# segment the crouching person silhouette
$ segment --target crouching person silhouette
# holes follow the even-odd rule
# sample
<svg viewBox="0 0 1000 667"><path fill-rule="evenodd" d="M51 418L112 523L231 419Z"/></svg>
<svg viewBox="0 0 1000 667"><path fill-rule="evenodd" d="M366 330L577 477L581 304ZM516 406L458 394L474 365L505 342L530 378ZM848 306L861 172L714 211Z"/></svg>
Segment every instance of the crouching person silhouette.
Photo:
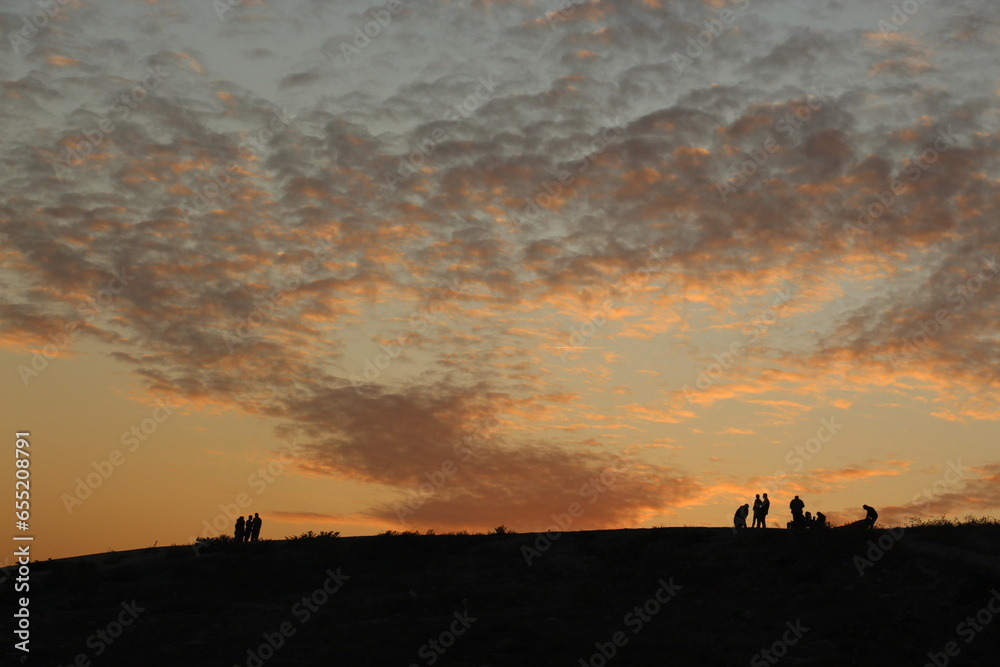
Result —
<svg viewBox="0 0 1000 667"><path fill-rule="evenodd" d="M872 507L865 504L861 507L866 510L866 515L865 520L867 529L871 530L873 528L876 521L878 517L877 511Z"/></svg>

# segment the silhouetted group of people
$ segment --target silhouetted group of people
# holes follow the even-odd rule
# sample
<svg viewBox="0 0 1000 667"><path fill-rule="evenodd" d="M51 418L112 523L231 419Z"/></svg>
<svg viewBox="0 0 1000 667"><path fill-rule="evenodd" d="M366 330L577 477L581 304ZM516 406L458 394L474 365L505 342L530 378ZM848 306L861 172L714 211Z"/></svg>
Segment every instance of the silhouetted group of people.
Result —
<svg viewBox="0 0 1000 667"><path fill-rule="evenodd" d="M788 503L793 519L787 523L787 529L798 529L807 528L823 529L829 526L825 515L821 512L816 512L815 517L809 512L804 512L805 503L797 495ZM757 494L753 507L753 516L752 527L766 528L766 517L769 512L770 502L765 492L762 499L761 494ZM734 528L747 528L746 521L751 511L750 504L744 504L737 509L734 518ZM872 529L878 517L877 511L872 506L864 505L862 506L866 511L866 516L863 521L867 529Z"/></svg>
<svg viewBox="0 0 1000 667"><path fill-rule="evenodd" d="M761 494L757 494L754 502L752 511L753 515L752 523L752 527L757 528L766 528L766 517L769 512L770 502L765 492L762 499ZM749 504L745 504L738 508L734 516L734 528L747 528L746 520L749 515L751 510Z"/></svg>
<svg viewBox="0 0 1000 667"><path fill-rule="evenodd" d="M752 527L766 528L766 517L769 512L770 502L767 493L763 493L763 500L760 494L757 494L753 506L753 516Z"/></svg>
<svg viewBox="0 0 1000 667"><path fill-rule="evenodd" d="M252 517L248 516L245 521L243 515L236 520L235 527L234 538L237 543L241 543L253 541L257 541L258 539L262 523L263 522L256 512Z"/></svg>
<svg viewBox="0 0 1000 667"><path fill-rule="evenodd" d="M796 494L789 505L792 516L792 521L786 524L787 529L810 528L822 528L826 527L826 517L821 512L817 512L814 518L810 512L803 513L805 504Z"/></svg>
<svg viewBox="0 0 1000 667"><path fill-rule="evenodd" d="M789 529L799 529L803 528L810 529L823 529L828 527L826 516L821 512L817 511L814 517L811 512L807 511L803 513L804 507L804 503L797 494L789 504L792 516L792 521L785 526Z"/></svg>

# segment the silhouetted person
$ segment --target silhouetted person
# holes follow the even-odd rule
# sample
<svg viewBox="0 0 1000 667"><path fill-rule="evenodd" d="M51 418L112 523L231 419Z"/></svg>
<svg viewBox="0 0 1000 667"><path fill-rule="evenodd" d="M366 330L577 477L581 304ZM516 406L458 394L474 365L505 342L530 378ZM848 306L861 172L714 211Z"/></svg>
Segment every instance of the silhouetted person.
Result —
<svg viewBox="0 0 1000 667"><path fill-rule="evenodd" d="M764 492L761 507L761 513L760 518L759 527L766 528L766 517L769 513L770 501L766 492L765 494Z"/></svg>
<svg viewBox="0 0 1000 667"><path fill-rule="evenodd" d="M865 519L867 523L867 528L872 529L878 517L877 511L873 507L866 505L861 506L866 510L866 515Z"/></svg>
<svg viewBox="0 0 1000 667"><path fill-rule="evenodd" d="M756 528L760 526L761 518L761 512L762 502L759 494L757 494L753 506L753 512L752 527Z"/></svg>
<svg viewBox="0 0 1000 667"><path fill-rule="evenodd" d="M240 516L237 520L235 524L234 537L236 543L242 543L244 538L245 524L244 517Z"/></svg>
<svg viewBox="0 0 1000 667"><path fill-rule="evenodd" d="M259 535L261 529L262 521L259 516L256 512L252 521L252 541L258 541Z"/></svg>
<svg viewBox="0 0 1000 667"><path fill-rule="evenodd" d="M793 518L792 525L796 527L801 527L803 523L803 516L804 502L800 499L798 495L795 495L789 505Z"/></svg>
<svg viewBox="0 0 1000 667"><path fill-rule="evenodd" d="M805 512L804 520L805 524L806 527L810 527L812 526L813 518L810 512L806 511L808 512Z"/></svg>
<svg viewBox="0 0 1000 667"><path fill-rule="evenodd" d="M821 512L817 512L816 515L815 522L814 526L821 529L827 527L826 519L825 515Z"/></svg>
<svg viewBox="0 0 1000 667"><path fill-rule="evenodd" d="M745 504L738 508L734 516L734 528L746 528L746 518L748 517L750 510L750 504Z"/></svg>

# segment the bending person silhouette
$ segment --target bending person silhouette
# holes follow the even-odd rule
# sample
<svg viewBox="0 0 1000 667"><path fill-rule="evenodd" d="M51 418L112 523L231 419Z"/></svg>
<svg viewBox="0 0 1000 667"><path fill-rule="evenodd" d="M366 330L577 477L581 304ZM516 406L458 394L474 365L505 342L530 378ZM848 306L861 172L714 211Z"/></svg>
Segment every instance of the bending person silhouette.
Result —
<svg viewBox="0 0 1000 667"><path fill-rule="evenodd" d="M749 514L750 508L750 504L744 504L736 510L734 517L734 528L747 528L746 519Z"/></svg>
<svg viewBox="0 0 1000 667"><path fill-rule="evenodd" d="M873 528L876 521L878 517L877 511L872 507L865 504L861 507L866 510L866 515L865 519L867 523L867 527L869 530Z"/></svg>

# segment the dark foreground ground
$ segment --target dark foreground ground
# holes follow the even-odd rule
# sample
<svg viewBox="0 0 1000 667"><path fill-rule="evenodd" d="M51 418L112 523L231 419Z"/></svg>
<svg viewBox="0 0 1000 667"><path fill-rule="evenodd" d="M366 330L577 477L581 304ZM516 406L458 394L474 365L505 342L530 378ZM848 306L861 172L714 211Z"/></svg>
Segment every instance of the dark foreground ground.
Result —
<svg viewBox="0 0 1000 667"><path fill-rule="evenodd" d="M917 528L859 536L843 530L821 534L705 528L674 528L564 533L527 563L522 547L544 546L538 535L436 536L406 535L260 542L243 549L218 548L196 555L191 546L154 548L32 564L30 665L228 666L329 665L597 666L688 665L925 665L961 665L1000 666L1000 612L1000 594L1000 532L995 527ZM22 664L8 630L0 656L1 665ZM2 613L6 623L14 612L12 578L3 583ZM868 542L881 538L884 550Z"/></svg>

